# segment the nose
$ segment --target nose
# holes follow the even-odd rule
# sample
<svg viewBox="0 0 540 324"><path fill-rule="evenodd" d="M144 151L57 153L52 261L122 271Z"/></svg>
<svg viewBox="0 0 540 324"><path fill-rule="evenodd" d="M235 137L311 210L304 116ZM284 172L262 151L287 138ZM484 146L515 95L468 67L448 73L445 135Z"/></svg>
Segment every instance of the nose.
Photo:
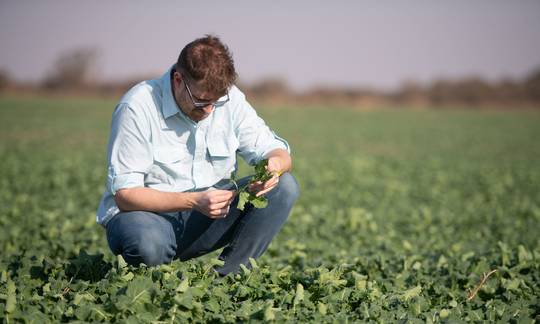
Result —
<svg viewBox="0 0 540 324"><path fill-rule="evenodd" d="M203 111L208 114L208 113L212 112L212 111L214 108L213 104L209 104L202 108Z"/></svg>

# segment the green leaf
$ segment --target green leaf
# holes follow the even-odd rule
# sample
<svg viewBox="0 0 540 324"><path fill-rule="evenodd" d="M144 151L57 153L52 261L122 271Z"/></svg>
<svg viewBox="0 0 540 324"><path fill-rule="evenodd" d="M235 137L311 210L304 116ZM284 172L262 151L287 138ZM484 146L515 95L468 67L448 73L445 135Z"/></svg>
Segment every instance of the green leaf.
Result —
<svg viewBox="0 0 540 324"><path fill-rule="evenodd" d="M74 298L73 303L74 305L78 305L82 303L81 302L85 301L94 302L96 301L96 298L92 295L89 293L77 293Z"/></svg>
<svg viewBox="0 0 540 324"><path fill-rule="evenodd" d="M216 266L222 266L226 263L224 261L218 258L213 258L215 259L211 259L209 263L211 264L209 265Z"/></svg>
<svg viewBox="0 0 540 324"><path fill-rule="evenodd" d="M327 308L326 304L325 304L321 302L320 301L317 305L317 309L320 314L325 315L327 314Z"/></svg>
<svg viewBox="0 0 540 324"><path fill-rule="evenodd" d="M7 298L5 306L5 312L10 313L11 313L15 310L17 301L16 298L16 286L14 282L10 279L8 277L7 282Z"/></svg>
<svg viewBox="0 0 540 324"><path fill-rule="evenodd" d="M447 318L450 314L450 311L447 309L442 309L439 314L440 318L443 319Z"/></svg>
<svg viewBox="0 0 540 324"><path fill-rule="evenodd" d="M520 264L523 264L527 262L532 260L532 255L523 245L519 245L518 248L518 259Z"/></svg>
<svg viewBox="0 0 540 324"><path fill-rule="evenodd" d="M240 264L240 268L244 274L245 275L249 275L251 272L251 270L247 268L244 264Z"/></svg>
<svg viewBox="0 0 540 324"><path fill-rule="evenodd" d="M249 192L248 188L250 184L260 181L261 182L265 182L273 177L272 173L268 172L266 168L268 160L264 159L255 164L255 173L250 180L250 183L239 189L239 200L236 208L244 212L245 206L249 201L253 206L255 208L266 208L268 204L267 198L262 196L257 197L255 193Z"/></svg>
<svg viewBox="0 0 540 324"><path fill-rule="evenodd" d="M255 196L254 198L250 199L251 204L256 208L263 208L267 207L268 203L268 201L266 197L261 196L257 197Z"/></svg>
<svg viewBox="0 0 540 324"><path fill-rule="evenodd" d="M252 269L258 269L259 267L255 259L250 257L249 260L250 266L251 264Z"/></svg>
<svg viewBox="0 0 540 324"><path fill-rule="evenodd" d="M123 269L127 267L128 265L128 264L124 259L120 253L118 256L117 254L117 265L118 269Z"/></svg>
<svg viewBox="0 0 540 324"><path fill-rule="evenodd" d="M175 292L180 292L182 293L186 291L189 287L189 282L188 278L184 278L182 281L175 290L177 291Z"/></svg>
<svg viewBox="0 0 540 324"><path fill-rule="evenodd" d="M294 299L293 304L296 305L300 303L304 298L304 288L302 284L298 283L296 287L296 290Z"/></svg>
<svg viewBox="0 0 540 324"><path fill-rule="evenodd" d="M267 321L271 321L275 320L276 316L275 315L274 310L271 305L270 305L266 307L264 313L264 320Z"/></svg>
<svg viewBox="0 0 540 324"><path fill-rule="evenodd" d="M237 209L244 211L245 207L245 204L250 201L249 200L250 193L246 191L241 191L239 195L239 200L237 205Z"/></svg>
<svg viewBox="0 0 540 324"><path fill-rule="evenodd" d="M419 296L422 290L421 286L417 286L407 290L402 294L401 299L404 301L408 301L414 298Z"/></svg>
<svg viewBox="0 0 540 324"><path fill-rule="evenodd" d="M151 291L154 285L150 278L146 277L138 277L129 284L125 293L125 295L119 295L116 305L119 309L129 309L134 312L137 310L141 310L143 309L142 305L149 303L151 303Z"/></svg>

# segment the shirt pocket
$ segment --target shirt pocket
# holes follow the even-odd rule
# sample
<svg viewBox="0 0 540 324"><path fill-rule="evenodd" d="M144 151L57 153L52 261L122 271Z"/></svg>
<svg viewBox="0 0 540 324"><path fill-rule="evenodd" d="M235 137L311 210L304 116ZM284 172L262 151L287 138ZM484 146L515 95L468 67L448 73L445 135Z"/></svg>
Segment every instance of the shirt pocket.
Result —
<svg viewBox="0 0 540 324"><path fill-rule="evenodd" d="M189 179L190 171L190 154L188 150L185 146L174 147L170 146L155 146L153 156L154 162L146 176L145 180L145 184L150 187L163 190L173 190L179 181Z"/></svg>
<svg viewBox="0 0 540 324"><path fill-rule="evenodd" d="M239 146L238 140L233 136L228 136L223 132L216 132L207 138L207 143L208 157L217 176L222 177L234 169L236 161L236 152Z"/></svg>
<svg viewBox="0 0 540 324"><path fill-rule="evenodd" d="M154 149L154 161L158 164L167 166L168 165L175 164L187 159L190 155L189 156L189 152L185 146L178 146L180 147L172 146L156 146Z"/></svg>

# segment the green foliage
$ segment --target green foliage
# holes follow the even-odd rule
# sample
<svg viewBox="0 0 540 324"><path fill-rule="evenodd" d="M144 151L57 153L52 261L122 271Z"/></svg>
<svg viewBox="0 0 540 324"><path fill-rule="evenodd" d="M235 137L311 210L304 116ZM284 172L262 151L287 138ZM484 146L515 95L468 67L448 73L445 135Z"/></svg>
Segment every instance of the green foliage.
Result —
<svg viewBox="0 0 540 324"><path fill-rule="evenodd" d="M268 202L267 198L263 196L256 196L256 194L248 190L250 184L258 182L265 182L272 178L273 175L266 168L268 163L268 159L263 159L256 164L254 168L255 172L248 184L245 185L238 190L239 194L239 201L237 205L238 209L244 211L246 203L250 203L253 207L258 208L264 208L267 206ZM231 176L232 181L236 181L233 173Z"/></svg>
<svg viewBox="0 0 540 324"><path fill-rule="evenodd" d="M219 278L212 269L219 262L215 253L193 260L155 267L132 268L109 251L104 230L95 223L95 210L105 184L105 148L113 102L0 98L0 323L98 322L133 323L196 322L230 323L263 321L327 323L366 322L475 322L530 323L539 320L540 312L540 227L540 114L527 112L391 111L363 112L323 109L261 110L267 122L292 144L294 171L302 192L287 223L262 257L251 261L237 274ZM471 301L467 301L468 291L476 288L484 272L497 269Z"/></svg>

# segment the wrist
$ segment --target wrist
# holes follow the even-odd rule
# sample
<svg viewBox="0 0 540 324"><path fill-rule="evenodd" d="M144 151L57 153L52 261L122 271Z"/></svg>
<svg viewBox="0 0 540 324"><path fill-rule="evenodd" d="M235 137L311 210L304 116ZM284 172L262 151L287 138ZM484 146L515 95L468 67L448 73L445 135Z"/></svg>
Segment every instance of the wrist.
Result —
<svg viewBox="0 0 540 324"><path fill-rule="evenodd" d="M197 192L186 192L188 193L183 193L185 196L185 200L186 208L190 210L192 209L196 209L196 208L198 204L198 197L199 193Z"/></svg>

